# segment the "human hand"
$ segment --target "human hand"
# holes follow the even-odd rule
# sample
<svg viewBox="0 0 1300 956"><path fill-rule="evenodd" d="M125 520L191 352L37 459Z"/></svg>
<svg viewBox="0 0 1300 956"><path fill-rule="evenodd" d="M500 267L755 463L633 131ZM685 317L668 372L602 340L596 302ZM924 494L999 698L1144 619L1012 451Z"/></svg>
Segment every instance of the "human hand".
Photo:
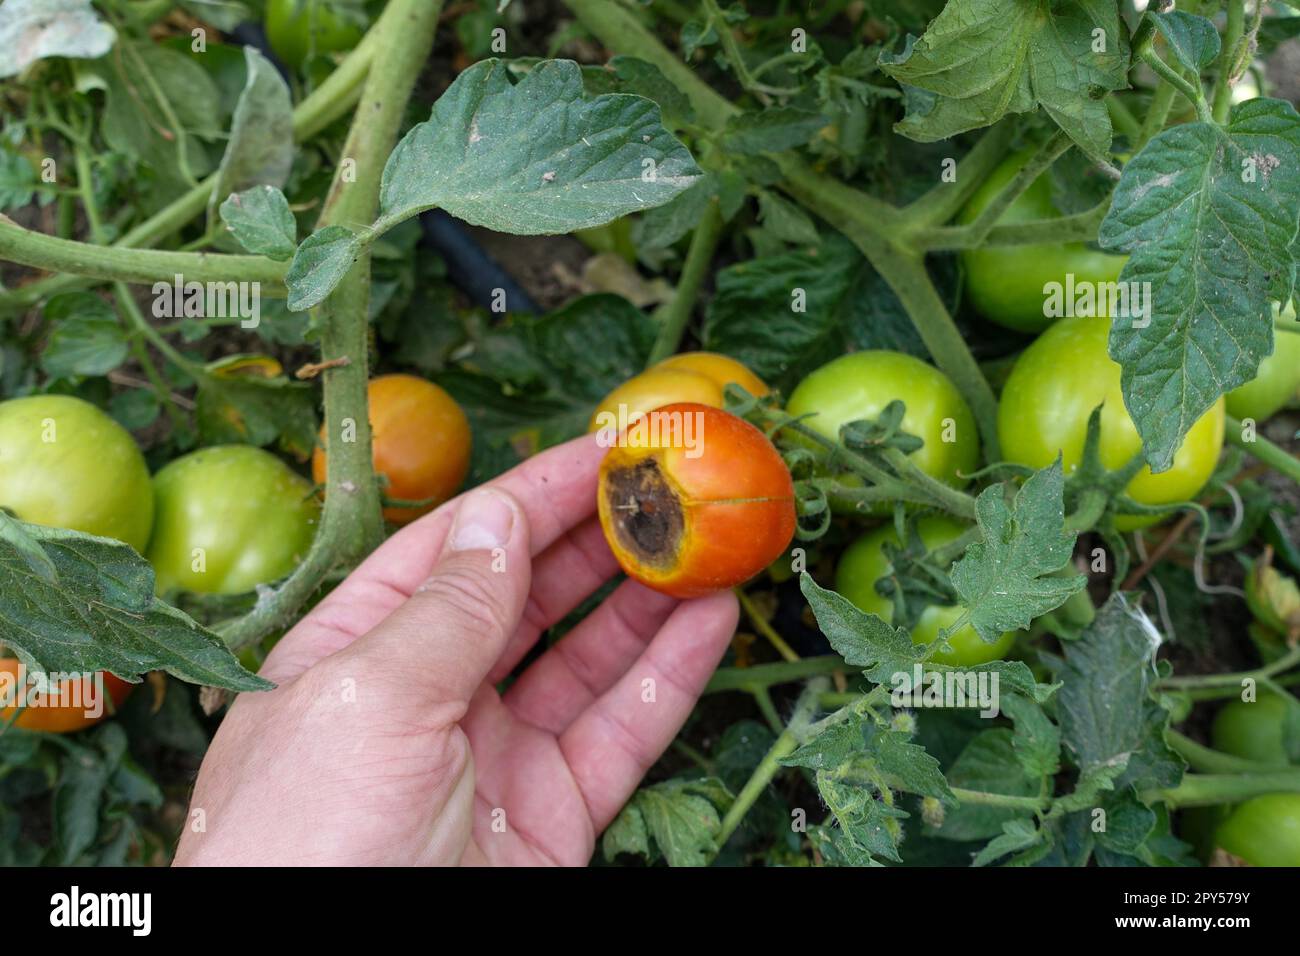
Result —
<svg viewBox="0 0 1300 956"><path fill-rule="evenodd" d="M485 865L587 864L595 842L681 727L727 646L738 615L730 592L682 603L629 580L528 668L503 696L494 689L545 632L618 571L594 514L597 471L604 450L586 436L538 455L482 488L463 494L392 536L274 647L261 672L277 689L241 695L231 706L203 762L175 862L184 865Z"/></svg>

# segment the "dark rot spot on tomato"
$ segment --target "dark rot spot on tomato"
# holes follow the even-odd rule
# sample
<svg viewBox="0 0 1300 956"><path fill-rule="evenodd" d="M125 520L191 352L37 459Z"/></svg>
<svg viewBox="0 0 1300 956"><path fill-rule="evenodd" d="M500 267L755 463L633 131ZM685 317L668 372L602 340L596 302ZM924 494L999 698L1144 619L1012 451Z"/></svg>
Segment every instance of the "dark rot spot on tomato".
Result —
<svg viewBox="0 0 1300 956"><path fill-rule="evenodd" d="M678 554L683 532L683 517L681 504L654 459L646 459L631 467L611 470L605 492L609 500L609 507L614 517L613 527L621 543L647 564L658 567L669 566Z"/></svg>

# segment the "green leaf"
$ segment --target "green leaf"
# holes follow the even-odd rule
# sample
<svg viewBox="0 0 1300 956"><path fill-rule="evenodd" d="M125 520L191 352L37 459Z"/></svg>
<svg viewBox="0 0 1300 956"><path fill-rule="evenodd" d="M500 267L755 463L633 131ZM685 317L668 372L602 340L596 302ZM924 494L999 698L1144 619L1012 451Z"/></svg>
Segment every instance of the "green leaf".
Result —
<svg viewBox="0 0 1300 956"><path fill-rule="evenodd" d="M693 122L694 112L688 97L679 89L652 63L632 56L618 55L610 59L607 66L612 69L627 91L654 101L659 105L664 116L683 123Z"/></svg>
<svg viewBox="0 0 1300 956"><path fill-rule="evenodd" d="M0 79L16 75L38 60L53 57L98 58L110 50L116 38L114 29L100 19L89 0L6 0L0 7Z"/></svg>
<svg viewBox="0 0 1300 956"><path fill-rule="evenodd" d="M422 210L436 207L475 225L518 235L557 234L607 223L629 213L660 205L691 185L701 173L684 146L661 126L659 106L645 98L622 93L587 98L578 65L568 60L542 61L515 85L504 62L488 58L462 72L434 106L430 119L412 128L393 151L384 170L380 194L383 218L404 218Z"/></svg>
<svg viewBox="0 0 1300 956"><path fill-rule="evenodd" d="M606 862L613 862L618 855L624 853L639 856L647 860L651 859L649 836L644 817L638 808L635 800L627 804L605 831L602 838L602 851Z"/></svg>
<svg viewBox="0 0 1300 956"><path fill-rule="evenodd" d="M984 866L1008 854L1026 849L1042 842L1044 838L1042 831L1038 830L1031 819L1017 819L1006 822L1003 826L1001 834L994 839L975 856L972 865L978 867Z"/></svg>
<svg viewBox="0 0 1300 956"><path fill-rule="evenodd" d="M814 222L797 206L769 190L761 190L758 195L760 220L764 228L781 241L799 245L818 245L819 235Z"/></svg>
<svg viewBox="0 0 1300 956"><path fill-rule="evenodd" d="M283 187L288 178L296 148L293 130L292 100L289 88L274 66L252 46L245 46L246 81L235 108L224 154L217 172L208 212L224 197L259 186ZM272 257L287 259L292 252L292 241L289 253ZM288 230L291 239L295 230Z"/></svg>
<svg viewBox="0 0 1300 956"><path fill-rule="evenodd" d="M52 585L45 574L34 571L26 556L6 539L0 538L0 639L30 669L51 672L83 673L104 669L131 681L151 670L164 670L183 680L239 691L268 689L273 685L245 671L218 637L154 596L154 570L128 544L65 530L20 523L25 534L39 544L57 571L58 585Z"/></svg>
<svg viewBox="0 0 1300 956"><path fill-rule="evenodd" d="M853 757L865 753L862 718L856 714L834 723L806 742L780 761L783 766L800 766L815 770L829 770L840 766Z"/></svg>
<svg viewBox="0 0 1300 956"><path fill-rule="evenodd" d="M51 378L70 378L103 375L119 366L129 354L129 345L124 331L112 307L102 298L86 291L57 294L45 306L44 315L51 328L50 336L41 357L41 366Z"/></svg>
<svg viewBox="0 0 1300 956"><path fill-rule="evenodd" d="M1031 476L1016 494L1011 506L1006 505L1004 485L990 486L976 500L976 519L983 538L969 546L964 556L952 567L951 580L963 604L970 610L971 623L984 641L993 642L1007 630L1027 628L1034 618L1057 607L1087 583L1084 576L1057 577L1052 575L1069 564L1077 534L1064 532L1063 477L1059 456L1057 462Z"/></svg>
<svg viewBox="0 0 1300 956"><path fill-rule="evenodd" d="M1105 811L1104 826L1096 831L1098 844L1116 853L1135 854L1155 830L1157 819L1153 810L1140 802L1135 794L1130 791L1109 794L1103 805Z"/></svg>
<svg viewBox="0 0 1300 956"><path fill-rule="evenodd" d="M674 779L639 790L632 801L643 822L644 833L640 832L634 820L627 821L616 836L616 851L623 851L625 846L638 847L638 853L645 833L652 837L655 846L670 866L706 866L717 852L717 839L721 831L721 820L717 810L730 804L731 795L719 781L707 778L699 780Z"/></svg>
<svg viewBox="0 0 1300 956"><path fill-rule="evenodd" d="M1285 301L1291 297L1295 271L1292 250L1300 209L1300 116L1291 104L1276 99L1256 99L1234 106L1227 127L1198 122L1177 125L1159 134L1125 166L1111 207L1099 230L1099 242L1106 248L1131 253L1119 282L1148 284L1150 314L1138 322L1116 319L1112 324L1108 352L1121 364L1124 401L1143 440L1145 457L1154 472L1168 470L1185 434L1221 395L1254 378L1261 360L1273 351L1272 300Z"/></svg>
<svg viewBox="0 0 1300 956"><path fill-rule="evenodd" d="M896 862L902 862L897 849L901 830L897 821L908 816L904 810L886 804L869 788L836 779L823 771L817 774L818 789L824 801L835 816L847 845L842 848L850 858L856 861L853 865L867 865L876 856Z"/></svg>
<svg viewBox="0 0 1300 956"><path fill-rule="evenodd" d="M0 148L0 211L14 209L27 205L31 200L39 184L36 174L29 160L21 154Z"/></svg>
<svg viewBox="0 0 1300 956"><path fill-rule="evenodd" d="M58 572L53 562L33 537L24 530L24 524L8 515L4 510L0 508L0 540L25 562L28 570L51 586L58 586Z"/></svg>
<svg viewBox="0 0 1300 956"><path fill-rule="evenodd" d="M880 68L905 85L907 115L895 128L910 138L929 143L996 122L1009 113L1024 113L1040 106L1087 153L1102 158L1110 148L1112 129L1102 95L1107 91L1128 88L1129 38L1115 4L1107 0L950 0L919 40L910 35L900 55L881 53Z"/></svg>
<svg viewBox="0 0 1300 956"><path fill-rule="evenodd" d="M744 199L744 184L739 176L731 172L716 173L711 171L705 173L691 186L663 205L647 211L633 225L633 240L639 249L662 249L667 248L692 231L698 225L710 202L718 201L724 221L729 220L739 209Z"/></svg>
<svg viewBox="0 0 1300 956"><path fill-rule="evenodd" d="M291 380L281 373L277 362L256 356L236 355L209 364L200 379L196 399L196 421L203 444L241 443L265 446L277 441L284 450L303 456L310 454L315 446L318 424L315 392L309 384Z"/></svg>
<svg viewBox="0 0 1300 956"><path fill-rule="evenodd" d="M359 237L343 226L331 225L315 232L301 243L294 254L285 278L288 293L287 304L290 311L297 312L311 308L323 302L347 273L362 252L363 244Z"/></svg>
<svg viewBox="0 0 1300 956"><path fill-rule="evenodd" d="M771 107L762 111L736 114L728 119L723 135L723 145L727 151L745 155L757 155L769 152L778 152L804 145L830 121L827 116L794 107Z"/></svg>
<svg viewBox="0 0 1300 956"><path fill-rule="evenodd" d="M286 198L278 188L270 185L252 187L242 192L232 194L220 205L220 215L229 230L247 251L282 261L292 257L296 249L296 220Z"/></svg>
<svg viewBox="0 0 1300 956"><path fill-rule="evenodd" d="M1157 29L1165 39L1170 53L1185 70L1198 74L1212 63L1219 55L1221 44L1219 34L1212 21L1205 17L1180 11L1172 11L1167 13L1151 12L1147 13Z"/></svg>
<svg viewBox="0 0 1300 956"><path fill-rule="evenodd" d="M1033 779L1041 779L1055 776L1060 767L1060 731L1038 704L1024 697L1012 694L1002 698L1002 711L1014 721L1013 749L1018 760L1027 776Z"/></svg>
<svg viewBox="0 0 1300 956"><path fill-rule="evenodd" d="M921 660L925 652L924 646L914 644L907 630L893 627L877 616L864 613L838 593L821 588L806 571L800 575L800 587L814 614L819 628L834 649L848 664L863 667L869 679L876 683L888 683L895 673L910 673L913 666Z"/></svg>
<svg viewBox="0 0 1300 956"><path fill-rule="evenodd" d="M924 747L912 742L909 735L898 731L887 731L878 734L872 742L872 755L877 768L910 793L938 798L953 803L955 799L936 759L926 752Z"/></svg>
<svg viewBox="0 0 1300 956"><path fill-rule="evenodd" d="M947 770L946 779L950 787L997 794L1028 797L1039 794L1042 778L1028 775L1015 752L1013 733L1005 728L993 728L980 733L971 741ZM953 841L969 841L991 838L1000 833L1004 824L1024 814L1022 809L991 806L972 802L962 803L945 811L942 827L926 829L934 836Z"/></svg>

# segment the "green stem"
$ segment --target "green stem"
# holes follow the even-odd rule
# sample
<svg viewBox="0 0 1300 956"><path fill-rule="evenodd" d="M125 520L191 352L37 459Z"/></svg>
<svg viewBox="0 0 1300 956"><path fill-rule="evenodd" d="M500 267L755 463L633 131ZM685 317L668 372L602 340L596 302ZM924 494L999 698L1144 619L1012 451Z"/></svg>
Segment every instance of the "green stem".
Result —
<svg viewBox="0 0 1300 956"><path fill-rule="evenodd" d="M1230 416L1225 417L1225 437L1229 443L1239 447L1258 460L1270 466L1300 484L1300 460L1282 448L1256 433L1254 440L1247 440L1242 436L1243 429L1241 421Z"/></svg>
<svg viewBox="0 0 1300 956"><path fill-rule="evenodd" d="M1014 131L1014 123L1000 122L986 130L976 144L957 162L953 182L940 182L902 210L903 216L918 229L935 226L948 221L964 206L971 196L1004 157Z"/></svg>
<svg viewBox="0 0 1300 956"><path fill-rule="evenodd" d="M1214 89L1212 113L1214 121L1222 124L1227 120L1231 106L1231 83L1233 70L1238 52L1237 47L1243 36L1245 23L1244 0L1228 0L1225 30L1222 38L1220 54L1217 63L1217 75ZM1262 5L1263 0L1256 0L1257 4Z"/></svg>
<svg viewBox="0 0 1300 956"><path fill-rule="evenodd" d="M355 442L333 441L327 460L326 496L318 533L302 565L275 591L246 615L225 624L219 631L233 648L248 645L291 618L337 564L354 562L374 548L383 533L379 484L374 478L367 399L368 351L369 256L364 253L321 307L321 360L347 359L347 363L324 372L324 394L326 435L341 435L345 418L355 423ZM338 176L331 187L318 227L334 222L368 222L376 216L381 172L396 140L411 91L430 52L442 5L440 0L392 0L371 31L384 55L369 73L342 155L355 160L356 179L347 184Z"/></svg>
<svg viewBox="0 0 1300 956"><path fill-rule="evenodd" d="M741 607L744 611L755 629L765 637L782 658L788 662L799 661L800 657L779 634L767 619L763 616L747 593L738 586L734 591Z"/></svg>
<svg viewBox="0 0 1300 956"><path fill-rule="evenodd" d="M1106 98L1106 104L1112 121L1117 129L1128 138L1130 143L1135 142L1141 135L1141 125L1133 113L1116 93L1111 93Z"/></svg>
<svg viewBox="0 0 1300 956"><path fill-rule="evenodd" d="M1091 209L1081 213L1047 219L994 225L980 240L969 225L935 227L919 230L910 237L914 243L927 250L945 250L967 248L977 245L985 247L1070 242L1088 242L1096 239L1099 227L1110 207L1109 197Z"/></svg>
<svg viewBox="0 0 1300 956"><path fill-rule="evenodd" d="M951 788L951 791L958 801L963 804L1018 809L1039 812L1046 808L1046 800L1037 797L1009 795L961 788Z"/></svg>
<svg viewBox="0 0 1300 956"><path fill-rule="evenodd" d="M769 691L766 687L756 687L749 690L758 708L771 729L778 735L783 732L784 726L776 710Z"/></svg>
<svg viewBox="0 0 1300 956"><path fill-rule="evenodd" d="M1164 129L1176 92L1175 88L1167 82L1160 82L1153 93L1138 141L1134 144L1133 153L1137 154L1152 139Z"/></svg>
<svg viewBox="0 0 1300 956"><path fill-rule="evenodd" d="M930 497L935 505L959 517L973 520L975 516L975 499L964 492L930 476L917 466L912 458L897 449L888 448L883 451L885 459L900 477L922 489L925 494Z"/></svg>
<svg viewBox="0 0 1300 956"><path fill-rule="evenodd" d="M1267 772L1280 768L1276 766L1242 758L1209 748L1171 728L1165 733L1166 740L1170 747L1187 761L1194 770L1209 773L1237 773Z"/></svg>
<svg viewBox="0 0 1300 956"><path fill-rule="evenodd" d="M779 736L739 793L723 819L717 845L720 849L730 838L781 767L780 761L794 752L818 705L818 697L825 688L825 680L812 680L800 697L788 726Z"/></svg>
<svg viewBox="0 0 1300 956"><path fill-rule="evenodd" d="M1300 647L1297 647L1269 664L1253 670L1240 672L1205 675L1192 675L1181 677L1169 677L1159 682L1159 686L1164 689L1176 688L1183 689L1234 685L1238 687L1246 680L1258 681L1273 677L1290 669L1300 663Z"/></svg>
<svg viewBox="0 0 1300 956"><path fill-rule="evenodd" d="M700 288L706 276L721 235L723 223L720 201L715 197L709 203L692 236L682 271L672 298L661 313L661 325L646 366L660 362L677 351L692 313Z"/></svg>
<svg viewBox="0 0 1300 956"><path fill-rule="evenodd" d="M856 673L861 669L847 664L837 655L827 655L794 661L766 664L749 667L734 667L720 668L716 671L706 687L705 694L729 691L747 691L753 688L793 683L815 676L836 673Z"/></svg>
<svg viewBox="0 0 1300 956"><path fill-rule="evenodd" d="M1239 697L1241 689L1239 686L1225 686L1223 687L1207 687L1191 689L1185 692L1192 701L1205 701L1218 700ZM1300 672L1272 678L1271 682L1280 687L1288 687L1300 685Z"/></svg>
<svg viewBox="0 0 1300 956"><path fill-rule="evenodd" d="M1160 76L1182 94L1194 105L1199 120L1203 122L1213 122L1214 118L1198 82L1194 83L1189 81L1157 55L1148 42L1140 51L1141 58Z"/></svg>
<svg viewBox="0 0 1300 956"><path fill-rule="evenodd" d="M283 298L286 294L283 278L288 265L260 256L178 252L158 250L129 249L66 240L25 229L7 217L0 215L0 259L42 270L79 275L96 279L150 284L158 282L172 283L179 274L185 281L210 282L248 281L260 283L262 296Z"/></svg>
<svg viewBox="0 0 1300 956"><path fill-rule="evenodd" d="M188 185L197 186L198 182L192 171L190 164L188 132L174 110L169 97L159 84L152 71L132 43L120 43L114 48L119 52L124 50L131 61L130 75L142 79L161 110L176 147L178 170ZM136 106L143 111L147 108L142 102Z"/></svg>
<svg viewBox="0 0 1300 956"><path fill-rule="evenodd" d="M1260 795L1282 792L1300 792L1300 767L1239 774L1186 774L1179 786L1171 789L1147 791L1139 795L1146 802L1162 801L1172 809L1235 803Z"/></svg>

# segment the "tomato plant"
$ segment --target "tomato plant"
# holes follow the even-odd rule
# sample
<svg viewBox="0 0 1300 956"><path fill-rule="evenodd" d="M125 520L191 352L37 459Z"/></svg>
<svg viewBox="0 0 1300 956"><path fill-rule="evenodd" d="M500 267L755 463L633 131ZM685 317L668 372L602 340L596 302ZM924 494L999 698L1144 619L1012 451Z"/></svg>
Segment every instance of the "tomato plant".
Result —
<svg viewBox="0 0 1300 956"><path fill-rule="evenodd" d="M835 589L862 610L892 622L895 614L893 600L879 592L876 583L894 574L894 568L885 552L885 544L899 546L898 536L891 526L884 526L862 536L847 547L841 556L836 570ZM968 623L964 623L945 638L947 646L933 655L934 662L956 666L970 666L1003 658L1015 643L1015 633L1005 632L994 643L985 643ZM924 608L911 632L912 639L916 644L928 645L937 639L941 632L958 624L963 612L961 607L953 604L930 604ZM928 551L957 539L966 529L958 523L941 517L926 517L918 521L917 532Z"/></svg>
<svg viewBox="0 0 1300 956"><path fill-rule="evenodd" d="M12 399L0 404L0 505L22 520L119 539L143 553L153 524L153 495L145 460L131 435L93 404L69 396L49 395Z"/></svg>
<svg viewBox="0 0 1300 956"><path fill-rule="evenodd" d="M462 409L443 389L431 382L409 375L386 375L372 380L367 388L375 473L385 478L388 498L422 502L416 507L389 506L384 508L384 517L397 524L406 524L450 498L463 482L469 467L471 439L469 424ZM326 483L328 438L323 429L312 462L313 479L319 484Z"/></svg>
<svg viewBox="0 0 1300 956"><path fill-rule="evenodd" d="M1052 286L1100 286L1117 282L1127 257L1104 253L1078 241L964 249L961 256L965 274L965 290L975 308L985 317L1009 328L1026 332L1041 332L1057 319L1045 307ZM997 224L1006 225L1059 218L1061 213L1053 201L1051 177L1045 172L1032 182L996 220ZM958 217L958 222L971 223L982 213L1032 157L1034 150L1023 150L1007 157L980 185ZM1108 303L1094 314L1106 316Z"/></svg>
<svg viewBox="0 0 1300 956"><path fill-rule="evenodd" d="M696 597L743 583L776 560L787 546L796 528L793 489L789 472L769 440L751 424L713 407L697 403L676 403L662 407L621 433L601 464L598 495L599 518L607 541L624 572L649 586L676 597Z"/></svg>
<svg viewBox="0 0 1300 956"><path fill-rule="evenodd" d="M602 601L671 602L614 584L615 569L681 600L731 588L743 614L726 656L697 701L673 698L677 746L636 754L649 782L601 815L600 854L611 864L1183 866L1221 849L1258 864L1286 856L1289 799L1300 791L1291 690L1300 674L1300 337L1294 317L1300 135L1287 42L1300 31L1284 5L1228 0L1181 5L1003 4L948 0L925 4L556 3L271 0L263 4L7 0L0 6L0 642L50 672L146 675L159 692L72 736L0 735L0 864L166 863L177 842L175 806L230 697L268 690L252 673L268 644L292 629L394 533L420 547L420 527L393 528L491 480L586 516L535 556L526 628L558 614L499 684L524 688L535 661L572 638L620 654ZM641 413L668 409L704 431L655 432ZM261 12L272 57L241 46ZM534 545L554 530L536 499L528 511ZM609 580L570 572L574 554Z"/></svg>
<svg viewBox="0 0 1300 956"><path fill-rule="evenodd" d="M0 727L13 720L13 726L28 730L56 733L69 733L85 729L112 715L134 689L133 685L109 673L101 672L93 676L66 677L58 682L53 689L36 694L20 709L15 703L0 708ZM0 674L7 675L6 680L16 683L23 669L16 658L0 657Z"/></svg>
<svg viewBox="0 0 1300 956"><path fill-rule="evenodd" d="M253 447L234 445L203 449L178 458L160 470L154 478L156 521L147 556L157 575L157 589L161 594L176 589L209 594L237 594L276 580L291 572L309 549L317 523L319 509L310 484L269 453Z"/></svg>
<svg viewBox="0 0 1300 956"><path fill-rule="evenodd" d="M1000 439L1007 459L1034 468L1046 467L1060 455L1067 473L1077 467L1082 459L1089 415L1101 405L1100 463L1111 471L1122 467L1141 451L1141 439L1122 397L1120 366L1105 353L1109 324L1096 318L1066 318L1043 333L1017 360L1003 390L998 417ZM1219 401L1194 424L1174 456L1171 468L1156 474L1145 465L1126 487L1125 492L1140 504L1157 505L1185 501L1197 495L1213 472L1223 444L1224 426L1223 402ZM1151 521L1147 518L1120 517L1120 527L1132 528Z"/></svg>

